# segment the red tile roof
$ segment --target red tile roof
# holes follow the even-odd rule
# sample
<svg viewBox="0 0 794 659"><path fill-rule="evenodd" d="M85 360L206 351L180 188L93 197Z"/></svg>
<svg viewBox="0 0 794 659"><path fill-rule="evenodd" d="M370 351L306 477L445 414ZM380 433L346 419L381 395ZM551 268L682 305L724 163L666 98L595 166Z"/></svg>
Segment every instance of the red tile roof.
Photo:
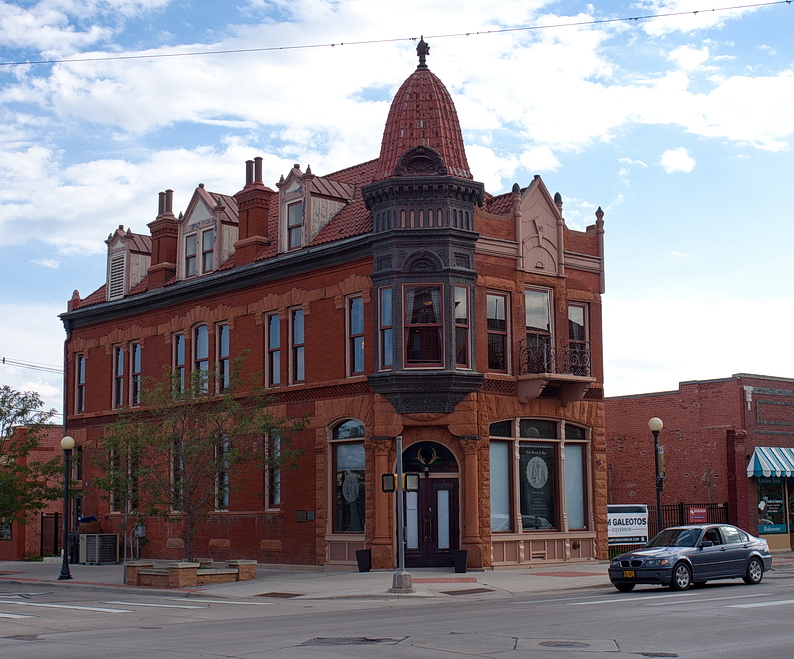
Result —
<svg viewBox="0 0 794 659"><path fill-rule="evenodd" d="M420 67L404 82L393 100L384 130L376 180L380 180L391 176L400 156L409 148L422 145L431 147L441 154L450 174L472 180L465 152L458 116L451 96L441 80L428 69Z"/></svg>
<svg viewBox="0 0 794 659"><path fill-rule="evenodd" d="M84 299L83 299L74 307L77 309L85 307L104 302L106 301L106 284L103 284L101 287Z"/></svg>

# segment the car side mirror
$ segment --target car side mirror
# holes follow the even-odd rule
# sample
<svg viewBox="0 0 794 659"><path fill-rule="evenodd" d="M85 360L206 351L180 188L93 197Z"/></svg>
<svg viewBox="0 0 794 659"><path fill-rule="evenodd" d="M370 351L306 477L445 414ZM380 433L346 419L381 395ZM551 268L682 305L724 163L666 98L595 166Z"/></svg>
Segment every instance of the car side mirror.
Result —
<svg viewBox="0 0 794 659"><path fill-rule="evenodd" d="M707 540L703 540L700 544L701 547L710 547L714 545L713 541Z"/></svg>

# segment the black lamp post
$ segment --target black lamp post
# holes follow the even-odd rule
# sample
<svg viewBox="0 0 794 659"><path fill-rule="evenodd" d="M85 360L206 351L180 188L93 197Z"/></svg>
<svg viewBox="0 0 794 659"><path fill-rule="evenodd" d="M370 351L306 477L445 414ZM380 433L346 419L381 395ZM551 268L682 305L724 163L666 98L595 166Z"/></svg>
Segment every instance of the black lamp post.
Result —
<svg viewBox="0 0 794 659"><path fill-rule="evenodd" d="M70 507L69 496L70 466L70 458L72 450L75 445L75 440L69 436L64 436L61 441L61 446L63 450L64 458L63 495L63 518L62 567L58 580L65 580L72 579L69 567L69 544L68 540Z"/></svg>
<svg viewBox="0 0 794 659"><path fill-rule="evenodd" d="M648 426L652 433L654 438L655 473L656 477L655 481L656 487L657 511L657 531L660 532L663 530L663 526L661 504L661 494L663 487L663 478L660 469L659 449L658 440L659 434L663 427L663 423L661 419L657 417L653 417L648 421Z"/></svg>

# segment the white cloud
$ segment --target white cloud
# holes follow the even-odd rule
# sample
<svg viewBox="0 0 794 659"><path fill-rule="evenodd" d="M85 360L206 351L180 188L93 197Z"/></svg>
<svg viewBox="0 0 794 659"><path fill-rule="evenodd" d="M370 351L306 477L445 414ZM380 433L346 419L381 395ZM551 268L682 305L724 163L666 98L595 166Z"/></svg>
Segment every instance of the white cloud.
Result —
<svg viewBox="0 0 794 659"><path fill-rule="evenodd" d="M0 41L5 47L26 48L54 57L70 54L77 50L107 41L114 33L121 19L140 15L167 5L171 0L42 0L22 5L0 1ZM112 25L102 24L109 21Z"/></svg>
<svg viewBox="0 0 794 659"><path fill-rule="evenodd" d="M554 172L561 166L559 160L549 146L542 145L525 150L520 154L519 159L522 166L532 173Z"/></svg>
<svg viewBox="0 0 794 659"><path fill-rule="evenodd" d="M0 356L22 362L53 365L57 367L63 363L63 343L65 336L63 327L57 315L65 310L61 307L32 302L24 304L0 304L0 317L14 319L13 323L0 323L0 344L3 352ZM1 364L0 375L3 383L21 391L37 391L44 399L46 409L62 409L62 375Z"/></svg>
<svg viewBox="0 0 794 659"><path fill-rule="evenodd" d="M672 256L679 258L692 258L692 254L686 254L681 252L675 251L671 251Z"/></svg>
<svg viewBox="0 0 794 659"><path fill-rule="evenodd" d="M629 165L639 165L647 169L648 165L642 161L623 157L625 158L618 158L618 162Z"/></svg>
<svg viewBox="0 0 794 659"><path fill-rule="evenodd" d="M725 299L717 302L707 299L687 301L670 299L638 300L616 300L606 296L604 300L603 326L605 361L605 391L608 396L675 390L679 381L728 377L734 373L745 372L784 377L794 377L794 354L771 350L736 350L747 343L746 328L741 323L722 325L720 332L714 332L715 319L732 317L739 308L747 318L754 318L754 345L774 345L781 326L790 326L794 321L794 308L788 299L761 301Z"/></svg>
<svg viewBox="0 0 794 659"><path fill-rule="evenodd" d="M675 49L668 54L668 59L677 63L683 70L694 70L699 68L703 63L709 59L709 48L704 46L698 50L690 46L682 46Z"/></svg>
<svg viewBox="0 0 794 659"><path fill-rule="evenodd" d="M43 258L41 259L37 259L30 261L33 264L41 266L46 268L53 269L60 269L60 263L57 259Z"/></svg>
<svg viewBox="0 0 794 659"><path fill-rule="evenodd" d="M740 17L747 13L756 11L759 7L739 7L734 9L722 10L726 3L719 0L646 0L635 5L655 14L675 14L677 15L657 19L641 21L640 25L647 34L655 36L663 36L677 32L689 33L721 26L730 20Z"/></svg>
<svg viewBox="0 0 794 659"><path fill-rule="evenodd" d="M672 173L681 172L688 173L694 169L696 163L687 149L683 147L665 151L661 157L660 164L666 173Z"/></svg>

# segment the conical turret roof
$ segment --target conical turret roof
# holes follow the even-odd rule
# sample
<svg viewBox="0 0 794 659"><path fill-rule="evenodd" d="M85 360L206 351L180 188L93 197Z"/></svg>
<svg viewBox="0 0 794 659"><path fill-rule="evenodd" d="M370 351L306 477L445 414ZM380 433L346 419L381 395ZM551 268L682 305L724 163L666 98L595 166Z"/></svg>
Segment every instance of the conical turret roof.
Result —
<svg viewBox="0 0 794 659"><path fill-rule="evenodd" d="M466 156L458 117L451 95L439 78L430 71L425 63L425 57L430 50L422 38L417 48L420 60L419 66L403 83L393 100L384 130L375 181L392 176L398 160L405 151L415 146L429 146L440 153L450 174L463 178L472 179Z"/></svg>

